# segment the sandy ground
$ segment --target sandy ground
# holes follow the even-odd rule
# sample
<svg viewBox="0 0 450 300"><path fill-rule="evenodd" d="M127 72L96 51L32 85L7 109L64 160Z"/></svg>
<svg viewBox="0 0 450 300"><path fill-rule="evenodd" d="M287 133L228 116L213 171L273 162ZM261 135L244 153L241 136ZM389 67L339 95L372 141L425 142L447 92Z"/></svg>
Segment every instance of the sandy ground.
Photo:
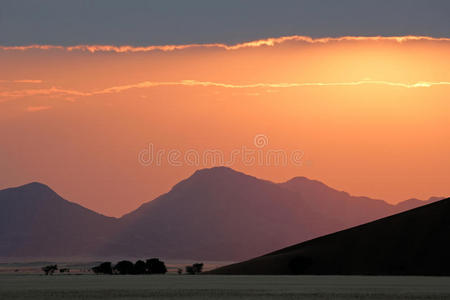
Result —
<svg viewBox="0 0 450 300"><path fill-rule="evenodd" d="M1 274L0 279L0 299L411 299L450 299L450 277L409 277L359 276L261 276L177 275L110 276L106 275L57 275L51 276L19 274Z"/></svg>

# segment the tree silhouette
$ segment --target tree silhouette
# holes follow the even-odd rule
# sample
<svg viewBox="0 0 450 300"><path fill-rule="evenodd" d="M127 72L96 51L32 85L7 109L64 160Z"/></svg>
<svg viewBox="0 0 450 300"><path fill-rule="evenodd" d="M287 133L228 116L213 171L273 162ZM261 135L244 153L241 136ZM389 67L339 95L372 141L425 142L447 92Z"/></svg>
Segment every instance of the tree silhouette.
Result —
<svg viewBox="0 0 450 300"><path fill-rule="evenodd" d="M97 266L92 268L92 271L96 274L112 274L112 267L111 262L104 262Z"/></svg>
<svg viewBox="0 0 450 300"><path fill-rule="evenodd" d="M123 260L119 262L112 268L111 262L104 262L99 265L92 268L92 271L97 274L119 274L123 275L130 274L165 274L167 271L167 269L164 262L159 260L158 258L154 258L150 259L147 259L145 263L143 260L138 260L134 265L131 261Z"/></svg>
<svg viewBox="0 0 450 300"><path fill-rule="evenodd" d="M53 275L53 274L57 269L58 271L58 269L57 265L47 265L49 266L42 267L42 271L46 272L45 273L45 275Z"/></svg>
<svg viewBox="0 0 450 300"><path fill-rule="evenodd" d="M191 266L186 266L186 273L191 274L198 274L202 272L203 267L203 263L196 263Z"/></svg>
<svg viewBox="0 0 450 300"><path fill-rule="evenodd" d="M150 274L165 274L167 271L167 269L164 262L159 260L158 258L151 258L153 259L148 259L146 260L146 264L147 272Z"/></svg>
<svg viewBox="0 0 450 300"><path fill-rule="evenodd" d="M193 268L195 273L197 274L202 272L204 264L202 263L195 263L194 265L193 263Z"/></svg>
<svg viewBox="0 0 450 300"><path fill-rule="evenodd" d="M139 260L135 263L134 268L134 273L137 274L145 274L147 271L147 267L145 262L141 260Z"/></svg>
<svg viewBox="0 0 450 300"><path fill-rule="evenodd" d="M117 263L114 268L118 273L122 275L133 274L134 272L134 264L130 261L124 260Z"/></svg>

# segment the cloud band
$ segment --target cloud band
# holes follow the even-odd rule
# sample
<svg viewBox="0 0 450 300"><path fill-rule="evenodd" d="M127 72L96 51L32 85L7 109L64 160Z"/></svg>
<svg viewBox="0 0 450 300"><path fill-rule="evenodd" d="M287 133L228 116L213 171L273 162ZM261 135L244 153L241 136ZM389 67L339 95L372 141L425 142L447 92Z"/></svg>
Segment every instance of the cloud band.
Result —
<svg viewBox="0 0 450 300"><path fill-rule="evenodd" d="M264 46L273 46L291 41L302 42L310 44L322 44L332 42L357 41L391 41L401 43L415 41L449 42L450 38L440 38L425 36L366 36L350 36L336 37L314 38L306 36L294 35L250 41L231 45L220 43L190 44L176 45L159 45L141 46L123 45L119 46L115 45L75 45L71 46L51 45L41 45L37 44L21 46L0 46L0 50L7 51L47 50L80 51L93 53L98 52L135 53L133 52L170 51L183 50L193 48L214 48L228 50L236 50L244 48L254 48Z"/></svg>

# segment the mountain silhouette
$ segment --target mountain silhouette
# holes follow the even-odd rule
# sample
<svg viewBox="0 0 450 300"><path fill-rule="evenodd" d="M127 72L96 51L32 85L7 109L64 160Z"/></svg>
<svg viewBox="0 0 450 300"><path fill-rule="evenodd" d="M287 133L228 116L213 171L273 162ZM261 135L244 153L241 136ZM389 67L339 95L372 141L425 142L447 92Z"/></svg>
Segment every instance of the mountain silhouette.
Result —
<svg viewBox="0 0 450 300"><path fill-rule="evenodd" d="M7 189L0 191L0 257L28 257L89 256L96 247L104 243L114 229L115 219L101 215L74 203L68 201L62 198L45 185L38 183L31 183L20 187Z"/></svg>
<svg viewBox="0 0 450 300"><path fill-rule="evenodd" d="M213 274L307 274L352 275L450 275L450 217L450 197L437 202L405 212L339 232L321 237L279 250L263 256L244 262L223 267L212 271Z"/></svg>
<svg viewBox="0 0 450 300"><path fill-rule="evenodd" d="M118 219L104 216L62 198L45 185L35 183L0 191L0 257L70 257L155 256L180 259L225 260L243 260L275 250L285 246L310 239L390 215L398 211L417 206L426 202L412 199L395 206L382 201L363 197L354 197L344 192L337 191L319 182L302 177L298 177L283 183L275 183L257 178L225 167L197 170L193 175L175 185L171 190ZM427 202L437 201L437 197Z"/></svg>
<svg viewBox="0 0 450 300"><path fill-rule="evenodd" d="M302 200L315 209L327 215L333 215L340 219L346 226L352 226L365 223L388 215L408 210L427 204L443 199L438 197L432 197L427 200L410 199L405 201L400 202L396 205L392 205L384 201L370 198L353 196L345 192L333 189L321 182L303 177L296 177L280 185L285 188L298 193Z"/></svg>
<svg viewBox="0 0 450 300"><path fill-rule="evenodd" d="M113 244L107 245L106 249L122 252L127 250L129 255L143 255L142 250L161 256L217 260L230 260L249 257L256 253L261 253L294 242L300 237L308 238L332 231L334 227L343 226L334 219L320 214L299 199L298 194L269 181L261 180L227 168L214 168L197 171L190 177L174 186L171 191L143 205L135 211L122 217L120 221L123 231L116 238ZM124 249L118 249L119 242L128 238L143 246Z"/></svg>

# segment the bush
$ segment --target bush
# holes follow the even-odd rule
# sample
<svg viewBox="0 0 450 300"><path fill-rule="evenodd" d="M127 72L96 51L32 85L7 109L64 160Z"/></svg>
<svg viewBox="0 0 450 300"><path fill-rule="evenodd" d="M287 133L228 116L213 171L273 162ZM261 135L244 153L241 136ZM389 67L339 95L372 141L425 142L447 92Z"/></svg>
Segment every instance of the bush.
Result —
<svg viewBox="0 0 450 300"><path fill-rule="evenodd" d="M203 263L196 263L191 266L186 266L186 273L191 274L198 274L202 272L203 267Z"/></svg>
<svg viewBox="0 0 450 300"><path fill-rule="evenodd" d="M118 262L113 268L110 262L104 262L99 265L92 268L92 271L97 274L119 274L123 275L130 274L165 274L167 271L167 269L164 262L159 260L158 258L153 258L151 259L147 259L145 263L143 260L139 260L134 264L130 261L125 260Z"/></svg>
<svg viewBox="0 0 450 300"><path fill-rule="evenodd" d="M104 262L97 266L92 268L92 271L96 274L112 274L112 267L111 262Z"/></svg>
<svg viewBox="0 0 450 300"><path fill-rule="evenodd" d="M195 274L192 266L187 266L185 267L186 273L191 274Z"/></svg>
<svg viewBox="0 0 450 300"><path fill-rule="evenodd" d="M118 272L119 274L124 275L130 274L134 274L134 264L130 261L129 261L124 260L119 262L115 265L114 270Z"/></svg>
<svg viewBox="0 0 450 300"><path fill-rule="evenodd" d="M143 274L147 273L147 269L145 261L139 260L135 263L134 268L134 273L137 274Z"/></svg>
<svg viewBox="0 0 450 300"><path fill-rule="evenodd" d="M164 262L161 261L157 258L153 258L151 259L147 259L146 262L147 273L152 274L165 274L167 271L167 269Z"/></svg>
<svg viewBox="0 0 450 300"><path fill-rule="evenodd" d="M53 274L57 269L58 271L58 269L57 265L47 265L49 266L42 267L42 271L46 272L45 273L45 275L53 275Z"/></svg>

